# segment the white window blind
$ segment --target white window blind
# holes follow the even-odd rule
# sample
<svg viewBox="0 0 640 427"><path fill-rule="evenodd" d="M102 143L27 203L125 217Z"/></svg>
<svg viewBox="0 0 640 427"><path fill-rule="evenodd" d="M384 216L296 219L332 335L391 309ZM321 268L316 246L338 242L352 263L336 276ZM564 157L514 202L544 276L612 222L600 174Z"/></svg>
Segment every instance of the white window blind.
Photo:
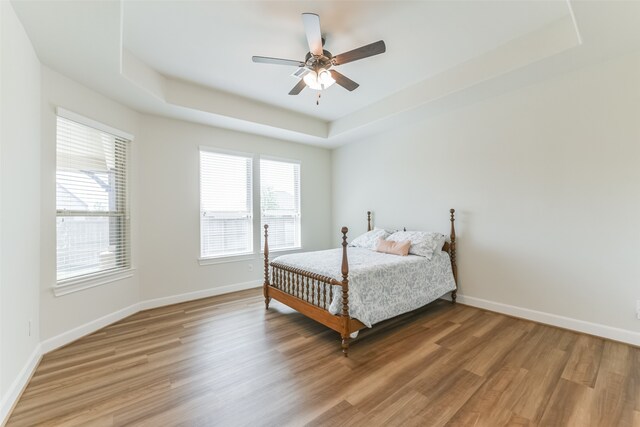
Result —
<svg viewBox="0 0 640 427"><path fill-rule="evenodd" d="M130 140L58 116L57 121L56 203L57 213L57 280L59 284L84 276L127 269L131 266L129 221L127 186L127 170Z"/></svg>
<svg viewBox="0 0 640 427"><path fill-rule="evenodd" d="M296 163L264 159L260 160L261 199L261 225L269 224L269 249L292 249L301 247L300 194L300 165ZM262 234L262 248L264 244L264 235Z"/></svg>
<svg viewBox="0 0 640 427"><path fill-rule="evenodd" d="M243 254L253 252L253 228L252 161L251 157L201 150L200 155L200 210L201 258L216 257Z"/></svg>

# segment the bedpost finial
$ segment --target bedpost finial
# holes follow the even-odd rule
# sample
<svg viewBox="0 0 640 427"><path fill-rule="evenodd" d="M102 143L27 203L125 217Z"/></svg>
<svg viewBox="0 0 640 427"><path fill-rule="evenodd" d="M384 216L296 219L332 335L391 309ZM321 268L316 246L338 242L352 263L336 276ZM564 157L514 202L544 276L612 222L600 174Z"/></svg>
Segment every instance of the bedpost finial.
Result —
<svg viewBox="0 0 640 427"><path fill-rule="evenodd" d="M270 225L266 224L263 226L266 231L269 227L269 226Z"/></svg>
<svg viewBox="0 0 640 427"><path fill-rule="evenodd" d="M456 237L455 226L455 219L454 212L455 214L455 209L451 208L453 209L450 209L450 216L451 228L450 233L451 243L453 247L452 249L453 257L455 257L455 241Z"/></svg>
<svg viewBox="0 0 640 427"><path fill-rule="evenodd" d="M348 227L344 226L341 229L342 235L343 233L342 240L342 247L343 251L342 258L342 269L341 267L343 278L343 291L345 288L344 283L348 283L347 276L348 278L348 271L347 248L348 245L347 240Z"/></svg>

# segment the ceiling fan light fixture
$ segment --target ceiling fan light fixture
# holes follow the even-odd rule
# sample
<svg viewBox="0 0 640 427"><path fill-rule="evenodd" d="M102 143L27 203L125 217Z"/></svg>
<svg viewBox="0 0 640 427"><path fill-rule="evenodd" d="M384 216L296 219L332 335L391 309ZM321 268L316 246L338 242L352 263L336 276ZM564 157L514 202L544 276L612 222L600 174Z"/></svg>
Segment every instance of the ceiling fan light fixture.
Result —
<svg viewBox="0 0 640 427"><path fill-rule="evenodd" d="M315 90L321 90L325 89L329 87L335 83L335 81L328 70L324 69L321 69L317 72L312 70L303 77L303 79L307 86Z"/></svg>
<svg viewBox="0 0 640 427"><path fill-rule="evenodd" d="M325 88L330 86L334 84L335 80L334 79L329 71L325 69L321 69L318 75L318 79Z"/></svg>
<svg viewBox="0 0 640 427"><path fill-rule="evenodd" d="M315 71L311 71L304 75L303 79L307 86L315 89L314 86L317 86L317 75Z"/></svg>

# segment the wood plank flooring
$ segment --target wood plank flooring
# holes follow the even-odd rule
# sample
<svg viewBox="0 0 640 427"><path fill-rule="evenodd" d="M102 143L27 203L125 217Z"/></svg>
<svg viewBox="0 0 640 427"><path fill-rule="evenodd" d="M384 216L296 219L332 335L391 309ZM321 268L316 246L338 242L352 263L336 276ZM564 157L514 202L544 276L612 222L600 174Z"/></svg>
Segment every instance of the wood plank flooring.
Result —
<svg viewBox="0 0 640 427"><path fill-rule="evenodd" d="M141 312L45 356L11 416L7 426L202 426L361 425L369 427L382 425L459 426L640 426L640 349L634 347L447 302L439 301L415 313L397 318L363 332L352 344L349 358L342 357L337 334L274 301L266 312L259 290L252 290Z"/></svg>

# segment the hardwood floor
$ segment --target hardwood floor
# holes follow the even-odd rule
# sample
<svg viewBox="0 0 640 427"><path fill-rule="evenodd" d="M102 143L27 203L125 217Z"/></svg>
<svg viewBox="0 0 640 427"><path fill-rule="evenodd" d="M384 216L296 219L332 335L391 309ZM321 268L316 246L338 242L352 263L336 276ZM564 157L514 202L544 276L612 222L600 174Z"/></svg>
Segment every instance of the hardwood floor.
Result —
<svg viewBox="0 0 640 427"><path fill-rule="evenodd" d="M253 290L141 312L45 356L9 420L8 426L60 425L81 426L143 425L147 426L342 425L500 426L505 425L584 426L640 426L640 352L639 348L441 301L435 303L417 313L395 319L364 332L353 342L349 358L342 357L337 334L274 301L266 313L260 291Z"/></svg>

